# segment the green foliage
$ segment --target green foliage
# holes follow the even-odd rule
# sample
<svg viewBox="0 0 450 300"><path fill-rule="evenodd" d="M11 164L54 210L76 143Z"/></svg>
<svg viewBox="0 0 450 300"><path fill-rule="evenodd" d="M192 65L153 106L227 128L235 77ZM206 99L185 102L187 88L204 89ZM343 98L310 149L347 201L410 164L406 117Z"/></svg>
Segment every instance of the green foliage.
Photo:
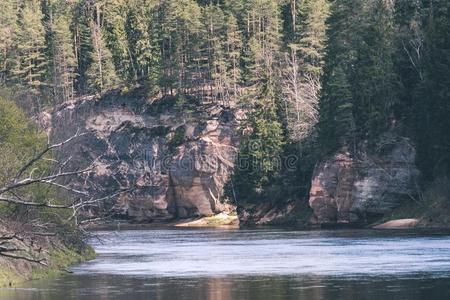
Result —
<svg viewBox="0 0 450 300"><path fill-rule="evenodd" d="M4 84L8 78L9 69L11 66L11 62L9 59L13 50L14 39L17 33L18 27L16 10L18 4L16 0L6 0L2 2L2 13L0 16L0 83Z"/></svg>
<svg viewBox="0 0 450 300"><path fill-rule="evenodd" d="M32 156L36 152L41 149L45 145L46 139L42 134L38 133L37 128L31 125L24 113L11 101L0 98L0 162L2 166L0 173L0 182L4 182L18 171L19 166Z"/></svg>
<svg viewBox="0 0 450 300"><path fill-rule="evenodd" d="M12 66L10 70L11 79L20 87L26 89L29 94L35 97L39 96L45 83L44 78L48 62L45 55L45 31L42 22L43 17L38 0L25 1L24 5L19 14L17 34L14 37L13 46L14 44L14 53L12 56Z"/></svg>
<svg viewBox="0 0 450 300"><path fill-rule="evenodd" d="M74 265L81 263L85 261L95 259L95 253L92 248L88 247L85 251L79 252L69 248L64 249L60 250L54 249L49 254L49 267L35 266L34 265L31 276L32 280L47 279L52 278L58 276L65 273L67 268Z"/></svg>
<svg viewBox="0 0 450 300"><path fill-rule="evenodd" d="M306 0L304 1L297 1L295 13L296 19L296 26L289 43L295 45L298 50L298 54L302 64L303 68L301 71L304 75L309 74L317 76L321 76L324 60L324 50L326 39L326 23L329 13L329 2L326 0Z"/></svg>
<svg viewBox="0 0 450 300"><path fill-rule="evenodd" d="M174 132L172 137L168 143L168 145L172 150L179 146L184 142L185 138L185 132L186 130L184 126L180 126Z"/></svg>
<svg viewBox="0 0 450 300"><path fill-rule="evenodd" d="M25 115L13 102L0 98L0 163L3 166L0 171L0 187L12 180L22 166L44 148L47 142L47 137L43 134L29 121ZM71 212L67 210L45 208L39 209L25 209L21 206L9 205L2 203L0 205L0 217L16 217L21 218L21 214L26 212L27 216L30 218L36 217L44 222L54 222L58 224L65 218L69 217ZM16 191L38 203L51 200L54 204L63 203L67 199L67 195L60 194L52 187L37 184L21 188ZM45 175L50 171L51 165L48 160L43 160L36 162L33 166L33 173L36 175ZM51 158L50 153L47 158Z"/></svg>
<svg viewBox="0 0 450 300"><path fill-rule="evenodd" d="M240 180L256 191L283 177L284 171L276 172L269 158L287 151L286 147L299 136L314 144L317 131L321 154L343 146L355 146L364 141L370 142L383 132L405 126L409 129L402 132L413 137L417 144L419 165L429 179L450 172L449 114L450 56L448 1L325 0L225 0L217 1L195 0L73 0L3 0L0 21L0 84L18 93L22 106L29 112L39 112L44 104L56 105L87 93L102 93L116 87L146 85L150 97L170 98L177 103L176 108L189 118L196 106L216 103L226 106L240 105L248 111L248 121L240 156L251 156L258 168L256 172L240 173ZM17 151L15 143L26 143L27 139L13 141L9 149L4 143L2 158L10 163L9 170L33 151L29 144ZM249 146L262 140L264 146L257 151L249 150ZM10 128L21 128L26 122L10 120ZM320 89L319 113L317 117L317 94ZM285 141L284 135L288 132L292 141ZM286 81L286 69L292 72Z"/></svg>
<svg viewBox="0 0 450 300"><path fill-rule="evenodd" d="M413 89L409 89L406 95L409 99L406 110L410 112L409 125L414 131L414 137L418 145L418 163L427 178L436 178L440 176L450 176L450 135L448 131L450 127L450 17L450 2L439 0L432 3L424 2L422 9L423 18L424 48L420 53L421 57L420 64L423 70L423 78ZM403 77L409 75L402 72Z"/></svg>
<svg viewBox="0 0 450 300"><path fill-rule="evenodd" d="M87 81L88 86L91 92L98 92L102 93L113 87L117 84L117 77L114 64L113 64L111 51L106 45L104 37L104 30L101 25L102 19L102 11L99 3L94 6L92 17L95 19L90 22L92 44L91 63L86 73Z"/></svg>
<svg viewBox="0 0 450 300"><path fill-rule="evenodd" d="M283 148L285 141L283 129L277 113L276 96L274 89L273 83L270 78L267 78L265 83L260 88L261 90L258 97L255 102L255 108L248 115L248 122L246 128L249 128L250 133L243 132L243 137L241 141L238 159L236 163L237 167L232 179L233 185L233 197L236 196L238 202L243 201L251 201L257 199L262 194L264 187L268 185L275 177L279 175L282 165L282 158Z"/></svg>
<svg viewBox="0 0 450 300"><path fill-rule="evenodd" d="M388 129L390 119L394 114L394 107L399 101L398 92L401 87L393 63L393 19L392 10L386 2L381 0L375 0L362 5L359 1L342 0L333 2L328 33L330 38L327 49L325 71L323 79L323 90L320 105L320 128L322 147L325 151L331 150L345 141L355 141L354 137L371 140Z"/></svg>
<svg viewBox="0 0 450 300"><path fill-rule="evenodd" d="M323 147L329 151L334 149L337 145L348 145L354 141L355 135L355 123L353 113L353 100L351 92L351 87L345 74L342 67L339 65L333 70L330 81L326 83L326 87L324 90L323 99L327 99L322 104L320 130L320 141Z"/></svg>
<svg viewBox="0 0 450 300"><path fill-rule="evenodd" d="M74 84L76 76L76 59L74 51L72 47L72 42L68 16L63 15L57 17L54 21L52 29L53 37L53 58L52 62L53 84L55 101L59 102L59 103L67 101L74 97Z"/></svg>

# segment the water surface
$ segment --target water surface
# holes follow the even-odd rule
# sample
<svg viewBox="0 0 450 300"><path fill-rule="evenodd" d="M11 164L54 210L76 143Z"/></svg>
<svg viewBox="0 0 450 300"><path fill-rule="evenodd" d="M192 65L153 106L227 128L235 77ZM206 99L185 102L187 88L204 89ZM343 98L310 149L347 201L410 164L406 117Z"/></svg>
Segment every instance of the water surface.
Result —
<svg viewBox="0 0 450 300"><path fill-rule="evenodd" d="M124 231L118 232L101 232L91 242L99 255L96 260L72 268L73 273L57 279L30 282L16 289L0 289L0 298L11 299L201 299L423 299L450 299L450 236L445 233L392 232L359 230L355 231L311 231L257 230L178 229L173 230Z"/></svg>

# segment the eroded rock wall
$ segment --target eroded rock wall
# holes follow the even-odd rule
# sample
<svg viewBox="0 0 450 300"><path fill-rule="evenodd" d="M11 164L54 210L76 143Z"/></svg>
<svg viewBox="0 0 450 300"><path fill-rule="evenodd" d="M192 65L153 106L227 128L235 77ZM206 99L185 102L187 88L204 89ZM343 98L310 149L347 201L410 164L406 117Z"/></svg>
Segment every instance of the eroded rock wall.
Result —
<svg viewBox="0 0 450 300"><path fill-rule="evenodd" d="M411 199L418 191L419 172L415 164L416 150L408 139L391 133L387 133L379 138L375 146L371 149L366 145L358 145L361 150L356 153L351 153L347 147L343 147L335 153L317 165L313 175L309 203L314 212L316 222L320 224L365 224L382 216L402 204L402 201L412 201Z"/></svg>
<svg viewBox="0 0 450 300"><path fill-rule="evenodd" d="M53 115L51 121L54 140L62 140L79 131L87 134L60 152L60 159L71 158L72 167L80 167L92 161L97 161L97 168L89 179L97 187L96 192L102 195L108 195L119 189L130 189L130 191L122 194L105 208L115 216L127 219L133 222L148 222L211 215L232 209L232 207L222 204L223 187L231 172L237 149L238 140L236 135L238 123L236 116L237 112L217 105L203 105L196 107L177 107L170 98L155 101L147 98L144 91L139 89L123 96L118 92L113 92L100 99L87 98L63 105Z"/></svg>

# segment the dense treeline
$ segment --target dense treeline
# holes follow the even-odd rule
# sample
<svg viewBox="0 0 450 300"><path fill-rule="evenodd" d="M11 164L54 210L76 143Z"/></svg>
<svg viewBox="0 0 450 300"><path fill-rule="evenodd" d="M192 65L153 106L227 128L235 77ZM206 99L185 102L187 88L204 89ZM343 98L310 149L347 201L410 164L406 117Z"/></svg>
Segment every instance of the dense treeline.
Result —
<svg viewBox="0 0 450 300"><path fill-rule="evenodd" d="M259 80L258 76L263 76L262 69L278 62L282 43L297 40L304 45L298 49L307 57L312 68L317 67L317 58L320 54L307 52L322 47L313 40L315 35L314 20L295 21L296 14L306 14L308 9L314 10L313 4L299 4L289 24L282 21L282 12L290 7L287 3L264 0L243 1L145 0L6 0L4 4L1 45L2 83L25 89L30 96L39 96L52 104L70 99L76 95L95 92L103 92L120 83L127 83L143 80L156 92L173 94L182 93L212 98L217 101L226 101L241 94L241 87L253 84ZM292 38L283 40L283 32L291 31ZM309 42L312 49L306 49Z"/></svg>
<svg viewBox="0 0 450 300"><path fill-rule="evenodd" d="M327 151L341 145L352 145L362 140L370 141L386 130L399 128L402 134L407 134L415 139L418 149L418 162L428 179L449 173L450 159L450 134L446 132L449 127L450 105L449 83L450 77L450 1L408 1L404 0L390 1L384 0L364 1L345 0L333 2L327 30L328 39L324 72L319 125L321 144Z"/></svg>
<svg viewBox="0 0 450 300"><path fill-rule="evenodd" d="M252 189L257 195L278 185L282 195L307 180L315 161L323 154L345 145L354 150L361 141L370 141L386 130L397 128L414 139L418 147L420 165L428 178L448 173L450 168L450 136L447 131L450 126L450 0L128 0L3 0L0 21L0 84L13 91L32 113L88 93L102 93L112 88L146 84L151 95L173 95L183 100L194 97L201 103L216 103L227 106L240 105L248 109L248 118L243 127L243 140L239 159L246 161L246 168L237 171L232 186L234 193L249 195ZM298 173L286 175L286 164L275 158L293 153L300 157ZM308 189L306 183L300 189L303 194Z"/></svg>

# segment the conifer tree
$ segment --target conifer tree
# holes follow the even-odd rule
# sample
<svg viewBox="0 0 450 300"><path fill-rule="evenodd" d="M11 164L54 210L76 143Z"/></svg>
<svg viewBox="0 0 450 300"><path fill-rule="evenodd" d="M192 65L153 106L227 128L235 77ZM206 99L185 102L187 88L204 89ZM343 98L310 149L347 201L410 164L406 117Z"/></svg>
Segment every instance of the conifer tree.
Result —
<svg viewBox="0 0 450 300"><path fill-rule="evenodd" d="M74 6L61 0L46 0L41 2L42 9L44 16L44 21L46 33L46 45L47 57L49 62L48 67L47 76L52 93L49 97L49 103L58 104L71 99L75 96L75 85L77 62L74 51L75 47L72 33L70 29L73 10Z"/></svg>
<svg viewBox="0 0 450 300"><path fill-rule="evenodd" d="M400 88L398 77L394 70L393 61L394 46L393 45L393 12L387 1L381 0L374 0L373 3L369 3L364 13L365 24L360 25L360 35L362 42L356 45L357 56L354 65L354 72L351 79L353 83L353 97L356 104L355 112L358 117L356 121L361 138L374 138L387 129L389 124L388 120L392 118L394 105L398 104L398 92Z"/></svg>
<svg viewBox="0 0 450 300"><path fill-rule="evenodd" d="M102 20L101 7L99 3L94 4L93 19L90 24L91 28L92 49L91 56L91 63L86 73L88 85L91 91L94 91L102 93L115 85L118 81L114 65L112 61L112 55L110 51L107 47L103 35Z"/></svg>
<svg viewBox="0 0 450 300"><path fill-rule="evenodd" d="M161 9L161 14L160 18L162 63L163 71L161 83L170 94L179 92L185 93L191 90L195 85L200 86L203 77L201 73L204 72L204 59L202 60L203 54L201 50L202 45L201 40L203 28L201 21L201 10L198 4L193 0L169 0L163 2Z"/></svg>
<svg viewBox="0 0 450 300"><path fill-rule="evenodd" d="M118 77L123 81L130 81L137 80L138 76L138 71L135 62L135 58L131 52L134 48L130 50L127 40L127 28L126 28L129 14L135 16L129 12L134 12L135 8L138 4L134 1L124 0L115 0L107 2L103 7L103 35L106 45L111 53L112 57ZM129 18L134 21L133 17Z"/></svg>
<svg viewBox="0 0 450 300"><path fill-rule="evenodd" d="M311 0L303 2L304 9L301 16L303 16L303 20L299 20L300 24L298 28L299 32L295 31L298 36L298 42L295 43L299 45L298 53L304 74L313 76L317 78L321 76L323 67L324 51L326 39L326 22L329 12L328 0Z"/></svg>
<svg viewBox="0 0 450 300"><path fill-rule="evenodd" d="M18 28L17 15L18 17L19 4L17 0L6 0L2 2L2 12L0 16L0 84L5 84L8 78L10 69L10 64L9 58L15 53L12 53L13 48L14 38L16 36Z"/></svg>
<svg viewBox="0 0 450 300"><path fill-rule="evenodd" d="M323 89L320 106L320 122L319 127L325 148L333 149L335 145L330 145L330 141L340 141L342 136L348 136L342 132L336 136L338 131L334 130L333 114L337 108L342 106L338 104L339 99L334 98L337 79L332 77L342 73L350 85L351 97L351 102L343 106L346 110L352 107L357 137L372 140L388 128L388 121L398 100L397 92L400 87L393 63L393 11L386 1L380 0L375 0L365 3L349 0L341 0L333 3L328 32L329 40L327 50L325 73L323 79Z"/></svg>
<svg viewBox="0 0 450 300"><path fill-rule="evenodd" d="M212 98L217 101L224 103L225 98L229 98L228 92L229 92L228 88L227 63L225 60L225 49L226 21L224 13L220 7L220 6L212 4L203 8L203 21L206 26L207 38L206 45L208 60L209 78L212 91Z"/></svg>
<svg viewBox="0 0 450 300"><path fill-rule="evenodd" d="M75 6L72 21L72 31L74 36L75 48L75 55L77 62L77 70L76 89L79 93L84 94L88 92L87 72L92 62L93 58L92 54L93 48L91 28L92 29L91 23L92 21L92 7L83 1L79 1Z"/></svg>
<svg viewBox="0 0 450 300"><path fill-rule="evenodd" d="M448 132L450 125L450 10L450 1L436 0L434 1L423 1L423 27L425 48L423 54L424 78L417 87L413 97L413 102L410 106L411 112L410 126L414 129L415 139L418 145L418 163L427 179L433 179L437 177L450 175L450 136Z"/></svg>
<svg viewBox="0 0 450 300"><path fill-rule="evenodd" d="M236 193L239 200L246 200L255 197L262 193L264 189L280 172L282 163L281 156L285 142L282 125L280 121L276 103L277 99L277 93L271 76L268 73L264 78L259 87L258 96L254 104L254 108L248 115L248 120L246 127L250 131L243 135L240 147L238 162L239 165L233 177L233 182L235 183Z"/></svg>
<svg viewBox="0 0 450 300"><path fill-rule="evenodd" d="M75 96L74 83L76 76L76 58L75 58L73 41L71 37L71 33L69 29L69 21L67 15L57 16L53 23L53 50L54 50L52 63L54 66L53 70L54 74L54 81L53 83L55 92L54 96L56 102L66 101L71 99Z"/></svg>
<svg viewBox="0 0 450 300"><path fill-rule="evenodd" d="M228 61L228 85L231 90L232 88L232 96L234 101L236 102L239 94L239 86L241 82L241 70L240 66L241 62L241 53L243 45L243 38L236 19L232 14L227 17L226 38L226 61Z"/></svg>
<svg viewBox="0 0 450 300"><path fill-rule="evenodd" d="M323 70L323 61L326 38L326 20L328 16L329 7L327 1L317 0L313 1L290 1L290 5L291 15L294 33L289 45L288 53L285 54L285 60L281 72L283 76L282 87L283 91L286 121L290 138L294 141L301 141L310 135L318 120L318 104L320 91L321 87L320 80Z"/></svg>
<svg viewBox="0 0 450 300"><path fill-rule="evenodd" d="M244 58L246 71L245 76L250 85L258 81L263 76L268 76L273 77L275 72L275 68L282 35L281 31L280 6L277 1L263 0L251 0L246 3L246 22L247 24L246 33L248 37Z"/></svg>
<svg viewBox="0 0 450 300"><path fill-rule="evenodd" d="M353 101L351 91L351 87L342 68L339 64L333 72L332 80L329 83L330 89L330 93L328 96L334 105L331 110L335 117L329 116L334 124L333 129L334 127L335 132L332 136L336 137L338 145L350 145L354 142L356 130L355 122L353 114Z"/></svg>
<svg viewBox="0 0 450 300"><path fill-rule="evenodd" d="M46 48L45 39L45 31L42 23L43 17L39 1L37 0L30 0L25 2L19 14L17 34L14 37L14 54L12 57L12 68L11 72L12 78L17 87L25 91L28 97L35 105L34 109L40 111L43 105L41 97L42 89L46 85L45 76L47 69L48 61L45 52Z"/></svg>
<svg viewBox="0 0 450 300"><path fill-rule="evenodd" d="M359 42L359 38L357 34L357 22L361 9L360 1L348 0L338 0L331 3L330 16L327 22L327 35L328 39L326 49L324 71L322 79L322 89L319 104L319 121L318 125L320 149L324 152L332 152L338 145L338 141L341 140L336 131L335 112L337 105L337 101L343 101L336 98L336 95L346 95L347 108L353 103L353 98L350 94L351 99L348 98L348 89L351 94L351 87L347 87L353 71L352 68L356 54L354 46ZM334 89L340 86L345 86L345 92L338 92ZM334 78L335 75L341 76L339 80Z"/></svg>

